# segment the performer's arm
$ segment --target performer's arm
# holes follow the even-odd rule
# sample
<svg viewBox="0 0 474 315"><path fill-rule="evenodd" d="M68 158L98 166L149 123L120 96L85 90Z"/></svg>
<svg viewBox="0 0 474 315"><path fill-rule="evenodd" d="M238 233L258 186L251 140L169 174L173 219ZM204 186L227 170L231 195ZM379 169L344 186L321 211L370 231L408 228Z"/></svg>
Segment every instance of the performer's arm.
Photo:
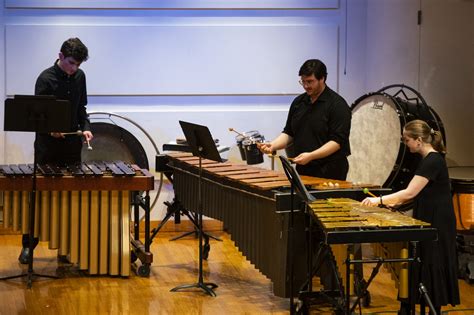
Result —
<svg viewBox="0 0 474 315"><path fill-rule="evenodd" d="M260 150L264 153L270 154L271 153L278 150L286 148L292 141L293 139L292 137L285 133L281 133L279 136L269 143L258 143L257 145Z"/></svg>
<svg viewBox="0 0 474 315"><path fill-rule="evenodd" d="M388 205L393 206L402 204L414 199L429 182L429 181L426 177L415 175L410 182L407 187L407 188L391 194L380 197L371 197L365 198L362 202L362 204L370 206L374 206L380 204Z"/></svg>

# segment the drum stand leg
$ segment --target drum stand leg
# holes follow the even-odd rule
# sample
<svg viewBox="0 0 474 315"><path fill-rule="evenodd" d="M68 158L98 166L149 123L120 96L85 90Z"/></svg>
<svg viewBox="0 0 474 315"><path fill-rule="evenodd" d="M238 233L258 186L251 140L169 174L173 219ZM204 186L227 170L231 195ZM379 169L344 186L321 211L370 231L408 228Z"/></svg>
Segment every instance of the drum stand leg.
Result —
<svg viewBox="0 0 474 315"><path fill-rule="evenodd" d="M30 288L32 287L33 277L43 277L53 279L58 279L58 277L50 275L45 275L34 273L33 269L34 239L35 211L36 199L36 173L37 169L36 160L36 154L34 154L34 165L32 183L32 191L30 195L29 216L29 252L28 269L27 273L11 276L0 278L0 280L7 280L25 277L27 277L27 287Z"/></svg>
<svg viewBox="0 0 474 315"><path fill-rule="evenodd" d="M197 219L193 213L183 208L181 208L182 213L187 216L189 220L193 223L194 227L194 231L192 231L186 232L181 235L171 238L170 241L172 241L177 240L190 235L195 234L196 238L198 235L198 231L199 229ZM208 239L211 238L217 241L221 241L223 240L219 238L203 231L203 233L208 243ZM175 215L179 216L180 212L178 211Z"/></svg>
<svg viewBox="0 0 474 315"><path fill-rule="evenodd" d="M161 229L172 217L179 218L181 213L187 216L189 220L193 223L194 227L194 231L190 231L178 236L171 238L170 241L174 241L193 234L197 237L199 232L199 228L198 223L195 217L187 210L181 205L179 201L175 198L172 203L168 202L165 202L165 205L167 205L167 212L164 218L158 226L154 229L152 231L151 239L153 239ZM205 240L205 249L210 248L209 241L209 237L217 241L222 241L222 239L204 232L203 233ZM179 220L175 219L178 224ZM205 259L207 259L207 255L205 255Z"/></svg>

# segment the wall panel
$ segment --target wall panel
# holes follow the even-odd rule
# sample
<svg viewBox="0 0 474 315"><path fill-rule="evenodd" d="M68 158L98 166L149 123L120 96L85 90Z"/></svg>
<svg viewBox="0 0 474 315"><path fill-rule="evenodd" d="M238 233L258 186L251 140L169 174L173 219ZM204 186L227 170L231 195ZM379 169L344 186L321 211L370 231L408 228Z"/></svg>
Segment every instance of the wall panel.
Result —
<svg viewBox="0 0 474 315"><path fill-rule="evenodd" d="M128 0L107 0L103 1L91 0L6 0L4 5L8 8L76 8L99 9L103 8L124 9L154 9L199 8L225 9L240 8L294 8L319 9L338 8L339 0L241 0L237 1L229 0L182 0L178 1L174 0L136 0L132 1Z"/></svg>
<svg viewBox="0 0 474 315"><path fill-rule="evenodd" d="M164 25L109 26L81 25L6 25L7 95L31 93L37 74L46 67L53 63L62 42L66 37L79 36L89 48L91 57L83 66L88 77L88 94L93 95L207 95L230 94L234 95L295 94L302 92L297 82L297 71L304 60L317 57L325 61L330 73L334 73L338 63L338 24L316 24L312 25ZM337 76L331 75L328 82L333 87L337 86ZM35 57L30 56L33 50Z"/></svg>

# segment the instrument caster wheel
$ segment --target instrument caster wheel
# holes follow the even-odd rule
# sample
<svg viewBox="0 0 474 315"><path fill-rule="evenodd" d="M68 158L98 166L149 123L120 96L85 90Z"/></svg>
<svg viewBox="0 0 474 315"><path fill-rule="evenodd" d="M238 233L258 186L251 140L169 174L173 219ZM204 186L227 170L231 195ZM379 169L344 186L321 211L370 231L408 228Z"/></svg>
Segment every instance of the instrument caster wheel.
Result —
<svg viewBox="0 0 474 315"><path fill-rule="evenodd" d="M371 302L371 296L369 291L368 290L364 296L363 295L362 301L362 305L365 307L369 307Z"/></svg>
<svg viewBox="0 0 474 315"><path fill-rule="evenodd" d="M134 251L131 251L131 263L134 263L138 258Z"/></svg>
<svg viewBox="0 0 474 315"><path fill-rule="evenodd" d="M150 267L146 265L142 265L138 267L137 272L139 276L144 277L148 277L150 273Z"/></svg>
<svg viewBox="0 0 474 315"><path fill-rule="evenodd" d="M203 249L203 259L207 260L209 255L210 248L210 244L209 243L205 243L207 244L204 244Z"/></svg>

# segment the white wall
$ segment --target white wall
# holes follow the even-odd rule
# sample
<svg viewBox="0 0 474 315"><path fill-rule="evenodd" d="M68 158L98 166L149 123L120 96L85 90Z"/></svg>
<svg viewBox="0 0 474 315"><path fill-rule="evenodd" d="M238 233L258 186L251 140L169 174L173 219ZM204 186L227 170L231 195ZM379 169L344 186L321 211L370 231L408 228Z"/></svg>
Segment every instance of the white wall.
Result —
<svg viewBox="0 0 474 315"><path fill-rule="evenodd" d="M429 103L441 117L446 131L448 153L447 158L450 165L474 165L474 80L474 1L456 0L449 1L435 0L422 0L423 20L421 29L420 72L420 91Z"/></svg>
<svg viewBox="0 0 474 315"><path fill-rule="evenodd" d="M417 24L417 12L419 9L419 2L411 0L369 0L367 7L367 37L366 59L367 91L376 91L383 87L393 84L403 83L416 89L418 88L419 38L419 27Z"/></svg>
<svg viewBox="0 0 474 315"><path fill-rule="evenodd" d="M474 152L472 137L474 133L474 85L473 81L474 71L474 42L474 2L461 0L444 1L440 0L396 0L369 0L367 4L367 51L366 60L367 91L374 91L391 84L401 83L412 87L417 90L441 118L446 133L448 150L447 160L449 165L474 165ZM422 10L422 25L417 24L417 10Z"/></svg>
<svg viewBox="0 0 474 315"><path fill-rule="evenodd" d="M132 119L146 129L158 146L182 136L177 120L185 120L208 125L214 137L233 149L227 154L230 159L240 159L235 143L235 135L227 130L232 127L239 131L258 130L269 140L282 131L290 101L303 90L298 84L298 69L307 58L321 58L329 68L328 84L343 95L350 103L364 92L365 72L365 0L350 1L346 27L346 1L327 0L313 1L304 0L294 1L280 0L233 2L224 2L228 9L244 5L249 8L260 6L280 9L240 10L226 9L208 10L223 5L222 1L202 1L180 2L180 6L200 6L204 9L160 10L161 6L177 5L175 1L106 2L109 7L133 6L140 9L97 9L98 1L6 1L5 18L5 40L6 88L2 95L31 94L38 73L53 63L63 40L71 36L79 36L90 49L90 59L81 66L87 74L89 98L88 110L114 112ZM18 163L31 162L33 135L10 132L2 135L7 147L0 157L4 163ZM150 167L154 168L154 150L145 137L137 130L131 130L143 144L149 156ZM90 9L73 9L80 5L86 6Z"/></svg>

